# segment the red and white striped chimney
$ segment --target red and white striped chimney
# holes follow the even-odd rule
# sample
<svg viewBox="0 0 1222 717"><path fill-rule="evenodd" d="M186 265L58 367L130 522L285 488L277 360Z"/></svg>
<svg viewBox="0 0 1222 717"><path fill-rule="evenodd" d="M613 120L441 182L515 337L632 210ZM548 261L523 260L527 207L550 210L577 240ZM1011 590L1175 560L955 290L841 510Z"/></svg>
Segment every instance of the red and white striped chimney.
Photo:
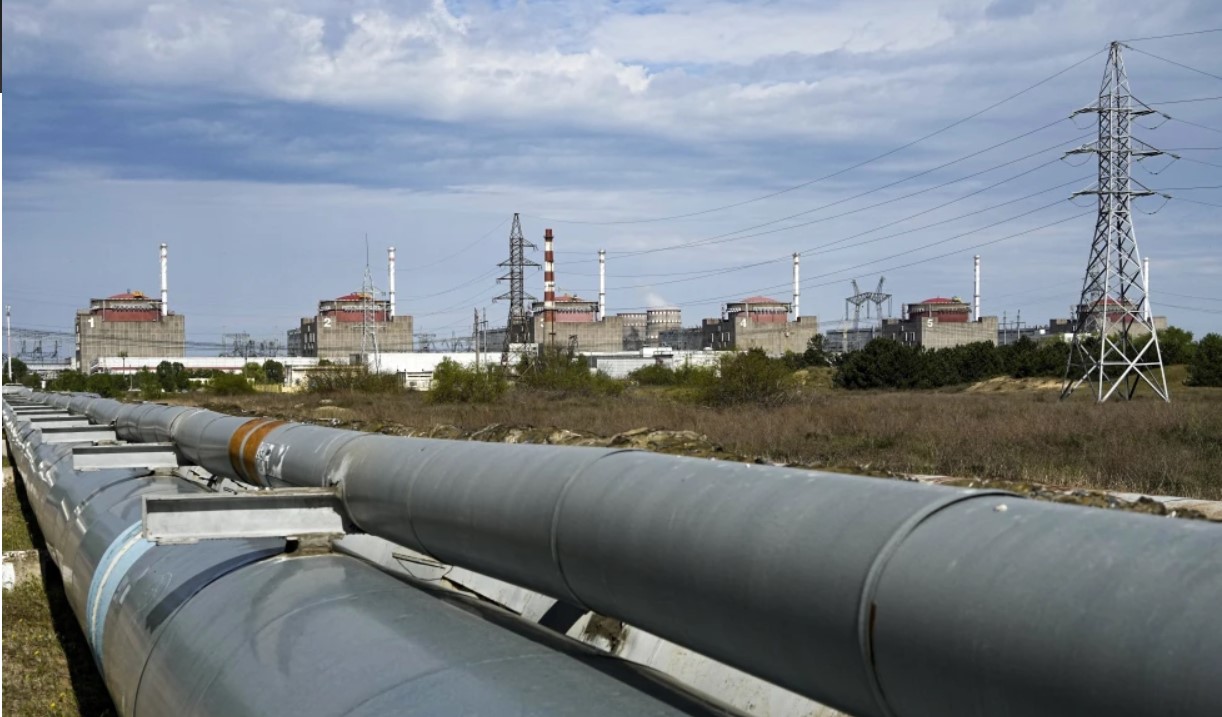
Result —
<svg viewBox="0 0 1222 717"><path fill-rule="evenodd" d="M544 235L544 322L548 345L555 346L555 291L554 268L553 235L553 229L547 228Z"/></svg>

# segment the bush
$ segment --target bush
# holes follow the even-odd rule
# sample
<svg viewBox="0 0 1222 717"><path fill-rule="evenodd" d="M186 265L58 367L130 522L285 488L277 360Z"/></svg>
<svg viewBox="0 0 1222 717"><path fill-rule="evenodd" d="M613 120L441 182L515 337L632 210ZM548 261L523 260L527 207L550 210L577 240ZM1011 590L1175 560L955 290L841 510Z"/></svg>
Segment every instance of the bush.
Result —
<svg viewBox="0 0 1222 717"><path fill-rule="evenodd" d="M1161 355L1165 365L1192 364L1196 348L1193 342L1193 332L1170 326L1158 333Z"/></svg>
<svg viewBox="0 0 1222 717"><path fill-rule="evenodd" d="M1196 346L1192 362L1188 369L1188 384L1194 386L1222 386L1222 335L1211 333L1203 337Z"/></svg>
<svg viewBox="0 0 1222 717"><path fill-rule="evenodd" d="M154 400L162 397L163 393L160 382L156 374L146 369L142 369L135 377L134 385L140 390L142 400Z"/></svg>
<svg viewBox="0 0 1222 717"><path fill-rule="evenodd" d="M634 370L627 375L629 379L641 385L662 386L673 386L677 384L676 372L663 364L657 363Z"/></svg>
<svg viewBox="0 0 1222 717"><path fill-rule="evenodd" d="M351 367L341 366L329 366L327 370L311 372L307 380L306 390L311 393L354 392L376 394L398 394L405 390L397 375L370 372L366 367L360 366Z"/></svg>
<svg viewBox="0 0 1222 717"><path fill-rule="evenodd" d="M117 398L126 394L129 388L130 379L118 375L102 373L88 375L83 390L94 393L106 398Z"/></svg>
<svg viewBox="0 0 1222 717"><path fill-rule="evenodd" d="M211 378L207 387L209 392L219 395L237 395L254 393L254 389L245 376L238 374L230 374L222 372L215 372Z"/></svg>
<svg viewBox="0 0 1222 717"><path fill-rule="evenodd" d="M85 391L87 386L88 378L85 374L77 370L70 370L61 371L57 378L48 383L47 389L51 391L78 392Z"/></svg>
<svg viewBox="0 0 1222 717"><path fill-rule="evenodd" d="M498 400L508 388L508 383L503 370L500 366L488 366L477 369L473 367L463 367L453 360L446 358L436 367L428 400L434 403L489 403Z"/></svg>
<svg viewBox="0 0 1222 717"><path fill-rule="evenodd" d="M280 385L284 383L286 372L286 366L282 363L268 358L262 365L262 370L268 383Z"/></svg>
<svg viewBox="0 0 1222 717"><path fill-rule="evenodd" d="M792 374L783 360L769 358L763 350L755 348L746 352L722 357L719 367L719 380L708 384L699 394L704 402L721 406L750 403L773 405L781 404L788 398L793 386Z"/></svg>
<svg viewBox="0 0 1222 717"><path fill-rule="evenodd" d="M162 391L167 392L176 392L190 390L192 386L189 373L182 363L176 362L163 361L158 364L155 374Z"/></svg>
<svg viewBox="0 0 1222 717"><path fill-rule="evenodd" d="M570 354L558 348L547 348L536 357L524 357L519 367L517 385L529 389L557 391L567 394L582 395L614 396L622 393L625 386L624 382L613 379L601 372L591 372L584 358Z"/></svg>

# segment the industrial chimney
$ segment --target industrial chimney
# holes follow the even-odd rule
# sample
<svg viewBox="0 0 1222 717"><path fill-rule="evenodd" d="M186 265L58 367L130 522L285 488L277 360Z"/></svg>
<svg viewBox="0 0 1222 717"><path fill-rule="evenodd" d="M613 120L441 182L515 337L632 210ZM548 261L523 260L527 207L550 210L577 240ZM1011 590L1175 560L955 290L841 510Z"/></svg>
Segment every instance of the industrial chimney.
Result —
<svg viewBox="0 0 1222 717"><path fill-rule="evenodd" d="M981 317L980 300L980 255L975 255L974 260L974 280L973 303L973 321L980 321Z"/></svg>
<svg viewBox="0 0 1222 717"><path fill-rule="evenodd" d="M395 268L396 250L393 246L388 248L388 279L389 317L395 316L396 310Z"/></svg>
<svg viewBox="0 0 1222 717"><path fill-rule="evenodd" d="M600 249L598 253L599 267L599 285L598 308L598 321L604 321L606 314L605 268L606 256L605 250Z"/></svg>
<svg viewBox="0 0 1222 717"><path fill-rule="evenodd" d="M166 243L160 243L160 290L161 312L162 317L168 316L168 281L167 274L168 252L168 247Z"/></svg>
<svg viewBox="0 0 1222 717"><path fill-rule="evenodd" d="M553 229L547 228L544 235L545 250L544 255L544 315L545 333L547 337L547 343L550 347L555 345L555 292L554 269L553 236Z"/></svg>
<svg viewBox="0 0 1222 717"><path fill-rule="evenodd" d="M797 322L800 318L800 254L796 251L793 255L793 309L794 321Z"/></svg>

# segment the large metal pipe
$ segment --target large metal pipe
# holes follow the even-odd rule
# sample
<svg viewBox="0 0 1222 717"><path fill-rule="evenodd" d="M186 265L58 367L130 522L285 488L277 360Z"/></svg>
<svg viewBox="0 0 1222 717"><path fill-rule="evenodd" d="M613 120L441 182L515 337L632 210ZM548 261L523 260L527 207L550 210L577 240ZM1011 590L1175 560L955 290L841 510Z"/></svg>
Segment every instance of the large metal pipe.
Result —
<svg viewBox="0 0 1222 717"><path fill-rule="evenodd" d="M297 555L287 552L284 539L215 540L183 545L156 545L141 538L141 504L148 496L204 492L193 484L144 469L74 470L71 445L42 443L39 429L11 409L6 395L3 424L32 508L54 562L60 567L68 600L81 625L120 716L387 715L408 710L417 714L724 715L731 711L684 690L658 674L615 659L471 599L399 581L365 562L339 554ZM147 405L114 407L114 401L77 396L93 415L115 416L130 437L192 422L205 428L224 418L199 410Z"/></svg>
<svg viewBox="0 0 1222 717"><path fill-rule="evenodd" d="M166 317L168 313L168 247L166 243L160 243L160 288L161 316Z"/></svg>
<svg viewBox="0 0 1222 717"><path fill-rule="evenodd" d="M394 317L396 313L396 250L394 246L388 248L388 287L389 309L389 316Z"/></svg>
<svg viewBox="0 0 1222 717"><path fill-rule="evenodd" d="M1222 662L1222 623L1215 616L1222 585L1222 529L1217 525L1025 500L1002 494L825 473L607 449L490 444L391 437L196 411L172 419L169 432L182 451L209 470L262 485L337 486L352 521L365 531L424 553L628 622L823 703L859 715L960 714L1222 714L1222 686L1215 671ZM135 428L119 428L120 437L133 438L165 414L135 415ZM90 415L106 416L105 401L92 402Z"/></svg>

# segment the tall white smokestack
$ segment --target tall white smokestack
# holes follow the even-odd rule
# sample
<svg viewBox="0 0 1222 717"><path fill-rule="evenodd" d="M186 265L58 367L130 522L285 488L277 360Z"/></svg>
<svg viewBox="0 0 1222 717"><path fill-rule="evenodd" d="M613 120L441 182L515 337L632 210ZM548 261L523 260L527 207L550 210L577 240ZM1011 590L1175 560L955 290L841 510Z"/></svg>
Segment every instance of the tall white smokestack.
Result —
<svg viewBox="0 0 1222 717"><path fill-rule="evenodd" d="M975 255L974 260L974 280L973 303L973 321L980 321L981 317L980 300L980 287L981 283L980 274L980 255Z"/></svg>
<svg viewBox="0 0 1222 717"><path fill-rule="evenodd" d="M553 233L552 229L546 228L544 236L545 249L544 254L544 316L545 332L547 336L547 346L555 346L555 291L554 268Z"/></svg>
<svg viewBox="0 0 1222 717"><path fill-rule="evenodd" d="M396 259L396 250L394 246L388 248L388 283L389 305L389 316L393 317L396 313L395 265Z"/></svg>
<svg viewBox="0 0 1222 717"><path fill-rule="evenodd" d="M598 320L601 321L605 319L606 311L606 299L605 270L606 254L605 250L600 249L598 253L599 267L599 285L598 308Z"/></svg>
<svg viewBox="0 0 1222 717"><path fill-rule="evenodd" d="M1152 312L1150 304L1149 289L1149 258L1148 256L1143 259L1143 278L1144 308L1145 318L1148 322L1151 318Z"/></svg>
<svg viewBox="0 0 1222 717"><path fill-rule="evenodd" d="M160 243L160 288L161 314L163 317L168 315L168 279L167 275L168 253L168 247L166 243Z"/></svg>
<svg viewBox="0 0 1222 717"><path fill-rule="evenodd" d="M794 322L798 321L800 317L800 254L796 252L793 255L793 306Z"/></svg>

